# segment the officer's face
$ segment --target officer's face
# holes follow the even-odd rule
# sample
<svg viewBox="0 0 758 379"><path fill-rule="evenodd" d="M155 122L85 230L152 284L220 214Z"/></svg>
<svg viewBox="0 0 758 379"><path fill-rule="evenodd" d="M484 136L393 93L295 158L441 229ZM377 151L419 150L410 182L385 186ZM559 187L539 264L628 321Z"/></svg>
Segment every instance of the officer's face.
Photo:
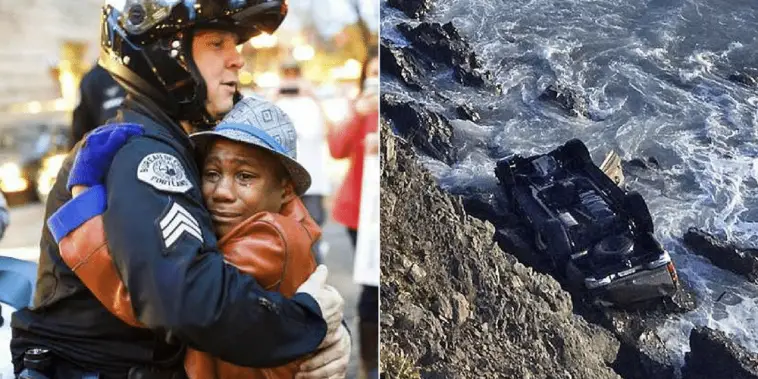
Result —
<svg viewBox="0 0 758 379"><path fill-rule="evenodd" d="M240 223L256 213L265 211L279 213L283 205L294 197L294 190L290 181L283 178L281 163L270 153L262 149L224 139L218 139L211 145L203 166L202 190L206 205L211 214L218 238L222 237Z"/></svg>
<svg viewBox="0 0 758 379"><path fill-rule="evenodd" d="M238 73L244 64L244 60L236 48L237 36L231 32L207 30L202 30L197 32L193 40L193 58L207 86L207 97L206 108L211 115L220 119L226 113L233 108L233 97L238 85Z"/></svg>

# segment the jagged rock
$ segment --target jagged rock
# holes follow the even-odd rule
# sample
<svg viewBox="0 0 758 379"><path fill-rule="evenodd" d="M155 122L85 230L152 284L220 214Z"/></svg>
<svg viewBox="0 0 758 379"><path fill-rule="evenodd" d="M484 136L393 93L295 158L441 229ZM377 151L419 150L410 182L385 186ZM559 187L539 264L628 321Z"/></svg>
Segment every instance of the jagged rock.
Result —
<svg viewBox="0 0 758 379"><path fill-rule="evenodd" d="M408 140L425 154L449 164L453 163L457 154L452 144L453 128L445 117L435 112L427 110L420 104L408 101L402 101L396 96L390 93L386 93L381 96L381 115L391 121L394 129L397 133Z"/></svg>
<svg viewBox="0 0 758 379"><path fill-rule="evenodd" d="M758 83L755 78L746 73L740 72L736 72L728 76L728 80L748 86L753 87Z"/></svg>
<svg viewBox="0 0 758 379"><path fill-rule="evenodd" d="M743 347L730 340L723 332L710 329L706 327L701 327L692 330L690 337L690 347L691 351L685 354L685 365L682 370L682 379L707 379L718 378L741 379L758 379L758 354L749 352Z"/></svg>
<svg viewBox="0 0 758 379"><path fill-rule="evenodd" d="M562 378L587 379L620 378L608 366L616 359L619 343L605 330L573 314L571 298L552 278L537 273L521 264L512 256L501 251L492 241L494 226L467 215L460 199L442 191L427 171L420 166L409 143L393 135L386 120L381 121L382 184L381 213L382 220L381 312L394 318L393 326L381 328L383 364L391 363L384 358L402 353L417 366L422 366L421 378ZM403 258L419 265L427 274L424 281L417 283L404 274Z"/></svg>
<svg viewBox="0 0 758 379"><path fill-rule="evenodd" d="M459 293L455 292L452 296L453 318L456 325L459 325L464 322L469 318L470 314L469 304L465 296Z"/></svg>
<svg viewBox="0 0 758 379"><path fill-rule="evenodd" d="M550 84L538 98L538 100L552 103L568 113L575 116L581 116L589 118L589 114L588 105L585 99L578 95L571 89L556 85Z"/></svg>
<svg viewBox="0 0 758 379"><path fill-rule="evenodd" d="M417 19L421 17L429 11L431 7L431 0L389 0L388 5L404 12L408 17L412 18Z"/></svg>
<svg viewBox="0 0 758 379"><path fill-rule="evenodd" d="M626 167L630 167L644 169L660 169L660 164L656 158L651 156L644 160L641 158L634 158L626 162L623 162Z"/></svg>
<svg viewBox="0 0 758 379"><path fill-rule="evenodd" d="M413 51L407 47L399 47L393 46L391 42L382 38L380 46L380 52L382 73L390 74L398 78L409 88L419 91L422 87L421 83L424 69L422 62L414 56Z"/></svg>
<svg viewBox="0 0 758 379"><path fill-rule="evenodd" d="M453 309L449 301L446 297L439 297L432 305L432 309L441 319L446 320L451 320L453 316Z"/></svg>
<svg viewBox="0 0 758 379"><path fill-rule="evenodd" d="M455 108L457 114L460 119L468 120L474 122L480 121L480 116L470 105L462 104Z"/></svg>
<svg viewBox="0 0 758 379"><path fill-rule="evenodd" d="M405 23L399 25L398 29L411 43L416 50L433 60L451 66L456 80L464 85L480 87L492 86L492 75L483 69L478 58L469 45L460 35L452 23L442 25L438 23L428 23L424 22L414 27Z"/></svg>
<svg viewBox="0 0 758 379"><path fill-rule="evenodd" d="M707 258L716 266L733 272L743 276L752 282L758 284L758 249L746 248L741 248L729 242L720 240L716 237L704 231L694 227L690 227L684 236L684 241L686 245L690 247L693 252Z"/></svg>
<svg viewBox="0 0 758 379"><path fill-rule="evenodd" d="M417 282L421 282L426 276L426 272L418 265L414 263L411 267L410 272L411 279Z"/></svg>

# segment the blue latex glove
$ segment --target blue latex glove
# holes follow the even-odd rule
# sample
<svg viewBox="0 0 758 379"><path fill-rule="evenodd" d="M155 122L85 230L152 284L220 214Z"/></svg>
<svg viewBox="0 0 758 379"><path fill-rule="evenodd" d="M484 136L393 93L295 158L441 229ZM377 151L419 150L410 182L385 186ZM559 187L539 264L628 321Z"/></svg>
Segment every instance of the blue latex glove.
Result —
<svg viewBox="0 0 758 379"><path fill-rule="evenodd" d="M77 185L92 186L99 184L103 184L111 164L117 152L132 136L145 134L141 125L124 123L106 125L99 127L89 134L79 151L72 166L66 187L70 191L72 187Z"/></svg>

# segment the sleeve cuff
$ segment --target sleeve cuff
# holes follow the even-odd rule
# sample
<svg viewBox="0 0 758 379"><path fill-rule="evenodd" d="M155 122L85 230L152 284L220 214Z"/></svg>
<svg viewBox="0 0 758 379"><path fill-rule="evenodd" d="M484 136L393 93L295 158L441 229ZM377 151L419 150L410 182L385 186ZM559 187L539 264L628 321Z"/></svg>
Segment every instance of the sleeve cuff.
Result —
<svg viewBox="0 0 758 379"><path fill-rule="evenodd" d="M299 304L318 316L319 318L323 318L322 312L318 304L314 298L310 295L306 293L300 292L294 295L292 299Z"/></svg>
<svg viewBox="0 0 758 379"><path fill-rule="evenodd" d="M59 243L65 236L88 220L104 212L106 208L107 196L104 185L96 185L86 190L80 195L70 200L64 204L54 213L50 217L47 221L47 225L56 242Z"/></svg>

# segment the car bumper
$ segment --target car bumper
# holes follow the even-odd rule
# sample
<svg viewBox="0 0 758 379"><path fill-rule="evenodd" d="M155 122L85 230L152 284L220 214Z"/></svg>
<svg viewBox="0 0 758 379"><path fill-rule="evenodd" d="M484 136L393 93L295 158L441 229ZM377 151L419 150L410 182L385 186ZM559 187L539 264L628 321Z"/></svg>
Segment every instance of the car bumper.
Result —
<svg viewBox="0 0 758 379"><path fill-rule="evenodd" d="M667 265L661 266L653 269L640 271L628 276L616 279L606 285L589 290L594 296L598 300L619 305L625 305L658 298L672 296L678 290L678 280L672 262Z"/></svg>

